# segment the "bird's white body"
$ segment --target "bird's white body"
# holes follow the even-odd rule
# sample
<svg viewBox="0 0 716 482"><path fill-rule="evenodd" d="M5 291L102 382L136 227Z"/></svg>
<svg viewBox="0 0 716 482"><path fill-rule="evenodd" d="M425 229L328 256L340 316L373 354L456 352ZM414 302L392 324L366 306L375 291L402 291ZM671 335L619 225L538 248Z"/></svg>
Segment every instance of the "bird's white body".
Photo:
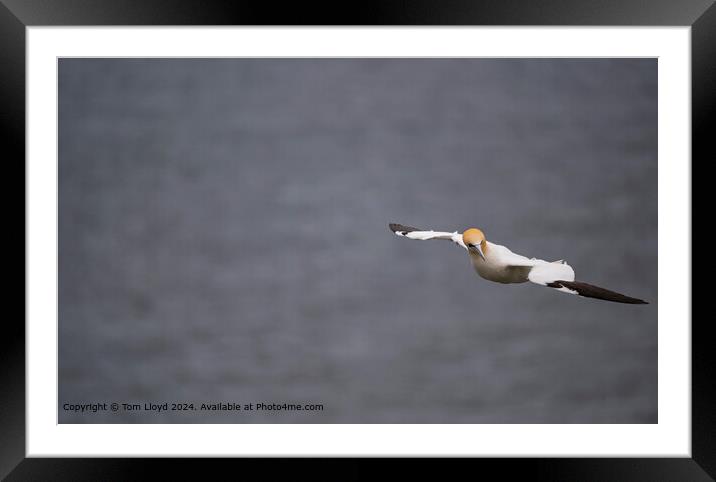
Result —
<svg viewBox="0 0 716 482"><path fill-rule="evenodd" d="M509 257L517 256L508 249L502 246L487 242L487 250L484 250L484 258L477 253L468 251L472 264L476 272L483 278L494 282L505 283L522 283L527 281L531 266L514 266L509 263Z"/></svg>
<svg viewBox="0 0 716 482"><path fill-rule="evenodd" d="M530 282L555 289L562 292L623 303L638 304L647 304L642 300L629 297L589 284L575 281L575 274L573 268L562 260L550 262L517 254L504 246L488 242L480 230L472 228L462 233L421 230L397 224L390 224L390 228L396 235L417 240L442 239L451 241L465 249L468 253L472 264L479 276L487 280L505 284Z"/></svg>
<svg viewBox="0 0 716 482"><path fill-rule="evenodd" d="M543 285L556 280L573 281L575 276L573 268L561 260L552 262L534 258L530 258L514 253L506 247L486 241L482 256L475 250L468 249L468 253L475 271L483 278L492 281L506 284L511 283L521 283L529 281Z"/></svg>

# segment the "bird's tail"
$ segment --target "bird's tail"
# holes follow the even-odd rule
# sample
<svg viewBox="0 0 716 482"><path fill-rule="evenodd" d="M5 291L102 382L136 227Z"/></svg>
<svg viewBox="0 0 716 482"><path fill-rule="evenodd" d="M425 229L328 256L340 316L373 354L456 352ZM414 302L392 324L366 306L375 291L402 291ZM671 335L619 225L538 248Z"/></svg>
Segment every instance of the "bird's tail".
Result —
<svg viewBox="0 0 716 482"><path fill-rule="evenodd" d="M628 296L583 282L558 280L553 282L548 283L547 286L576 294L581 296L605 300L614 302L632 304L649 304L646 301Z"/></svg>

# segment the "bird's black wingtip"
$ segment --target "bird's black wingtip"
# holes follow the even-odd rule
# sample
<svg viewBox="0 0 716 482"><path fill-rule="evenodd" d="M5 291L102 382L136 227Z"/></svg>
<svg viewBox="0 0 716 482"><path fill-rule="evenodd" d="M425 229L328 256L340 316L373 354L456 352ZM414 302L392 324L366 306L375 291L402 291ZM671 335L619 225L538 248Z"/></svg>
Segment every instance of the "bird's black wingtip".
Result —
<svg viewBox="0 0 716 482"><path fill-rule="evenodd" d="M397 234L404 235L410 232L417 231L420 229L396 223L389 223L388 225L389 227L392 232Z"/></svg>
<svg viewBox="0 0 716 482"><path fill-rule="evenodd" d="M577 281L572 281L559 280L547 284L548 287L559 288L564 287L572 291L581 296L586 297L599 299L614 302L628 304L649 304L648 302L640 299L627 296L610 290L586 283Z"/></svg>
<svg viewBox="0 0 716 482"><path fill-rule="evenodd" d="M650 303L649 302L639 299L627 297L624 298L626 299L616 300L609 300L611 301L615 301L621 303L627 304L642 305L647 305Z"/></svg>

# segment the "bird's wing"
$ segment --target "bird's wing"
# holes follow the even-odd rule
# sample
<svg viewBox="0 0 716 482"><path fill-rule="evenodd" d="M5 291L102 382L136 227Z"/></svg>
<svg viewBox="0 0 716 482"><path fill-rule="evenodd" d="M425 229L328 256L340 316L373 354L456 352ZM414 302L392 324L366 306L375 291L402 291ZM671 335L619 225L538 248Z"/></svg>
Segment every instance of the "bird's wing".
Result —
<svg viewBox="0 0 716 482"><path fill-rule="evenodd" d="M457 232L444 232L429 230L424 230L399 224L391 223L389 226L390 230L395 234L399 236L417 240L421 240L440 239L449 240L462 245L462 236Z"/></svg>
<svg viewBox="0 0 716 482"><path fill-rule="evenodd" d="M549 286L549 284L558 280L570 281L574 281L575 277L575 273L571 266L562 260L551 262L535 258L529 258L515 253L503 246L488 243L488 249L492 252L496 253L500 263L512 267L529 268L527 275L528 280L534 283L545 286Z"/></svg>
<svg viewBox="0 0 716 482"><path fill-rule="evenodd" d="M542 285L547 286L551 283L558 280L570 281L574 281L575 275L573 268L563 261L548 262L543 260L534 260L535 263L529 273L528 278L531 282Z"/></svg>
<svg viewBox="0 0 716 482"><path fill-rule="evenodd" d="M545 285L560 291L581 296L621 303L632 304L648 304L648 302L643 300L631 297L603 288L583 282L575 281L556 280Z"/></svg>
<svg viewBox="0 0 716 482"><path fill-rule="evenodd" d="M621 303L634 304L649 304L646 301L628 296L593 285L575 280L574 269L563 261L548 262L541 260L534 260L535 264L530 271L528 275L528 280L534 283L552 288L562 292L587 297Z"/></svg>

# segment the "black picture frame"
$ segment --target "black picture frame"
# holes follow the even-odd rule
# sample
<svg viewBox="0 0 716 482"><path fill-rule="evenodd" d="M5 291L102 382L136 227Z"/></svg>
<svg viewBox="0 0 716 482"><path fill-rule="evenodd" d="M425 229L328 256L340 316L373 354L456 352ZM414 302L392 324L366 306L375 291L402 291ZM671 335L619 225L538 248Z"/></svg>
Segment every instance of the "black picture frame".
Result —
<svg viewBox="0 0 716 482"><path fill-rule="evenodd" d="M21 177L25 186L25 144L25 84L26 26L134 25L459 25L690 26L692 55L692 166L716 159L710 126L716 115L716 7L713 0L687 0L678 2L627 0L543 0L539 2L520 0L454 0L432 1L365 0L357 3L324 5L320 3L286 2L279 7L269 2L246 1L152 0L0 0L0 127L4 141L5 165L22 171L18 177L7 176L13 183ZM716 476L716 384L711 377L715 364L707 332L708 318L692 317L692 458L584 458L460 459L455 462L471 471L488 469L504 476L519 475L556 480L711 480ZM155 468L189 474L186 462L163 459L45 459L25 457L25 316L8 316L5 320L0 341L0 476L12 480L106 480L139 478ZM375 460L352 459L338 467L339 459L331 459L322 467L345 479L376 472ZM296 460L272 465L271 471L290 465L294 475L315 470L308 460ZM269 460L221 459L218 464L268 465ZM19 248L21 238L25 250L25 218L24 214L22 236L8 229L5 234ZM425 473L422 461L414 461L414 467ZM19 263L20 256L8 256L10 261ZM10 205L21 202L13 198Z"/></svg>

